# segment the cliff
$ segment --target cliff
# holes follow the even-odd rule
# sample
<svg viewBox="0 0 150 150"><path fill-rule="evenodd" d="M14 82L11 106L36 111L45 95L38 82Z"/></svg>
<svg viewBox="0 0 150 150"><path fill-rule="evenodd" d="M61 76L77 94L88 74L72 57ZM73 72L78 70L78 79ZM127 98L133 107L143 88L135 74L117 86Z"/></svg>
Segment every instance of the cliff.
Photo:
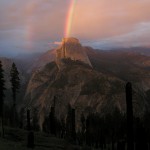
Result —
<svg viewBox="0 0 150 150"><path fill-rule="evenodd" d="M124 87L126 82L116 77L101 73L84 64L85 63L76 62L69 60L64 60L64 66L60 71L54 61L50 63L40 70L33 73L27 88L25 100L25 107L30 108L33 110L37 110L37 114L38 122L42 131L43 122L44 124L45 117L49 115L50 109L54 102L54 97L56 97L55 103L56 105L55 112L56 110L56 116L59 120L66 118L67 110L69 103L76 111L76 123L77 121L76 127L80 126L79 121L80 123L80 116L82 112L86 115L90 113L95 112L99 113L100 115L104 115L108 113L112 114L116 107L124 114L126 109L125 101L126 103L125 96L125 91ZM135 88L133 97L134 101L134 114L137 116L142 116L149 106L150 106L143 94L139 90Z"/></svg>
<svg viewBox="0 0 150 150"><path fill-rule="evenodd" d="M68 102L76 111L76 120L78 124L82 112L85 116L89 113L95 112L101 114L99 115L104 115L108 113L112 114L116 107L124 114L126 110L125 99L125 86L126 82L131 81L133 85L134 93L133 91L134 111L134 115L140 117L146 112L150 110L149 94L150 92L150 84L149 75L150 71L149 56L144 56L140 54L131 53L127 52L107 51L98 51L88 47L82 47L78 40L74 38L67 39L63 39L62 43L58 49L44 55L47 56L56 54L56 62L53 57L47 57L53 59L46 59L42 57L42 64L46 64L42 66L39 70L34 71L30 79L26 93L25 100L25 108L29 107L37 111L38 122L41 128L44 122L45 118L49 115L50 109L54 102L54 97L56 97L56 117L60 119L66 118ZM47 64L47 60L50 62Z"/></svg>
<svg viewBox="0 0 150 150"><path fill-rule="evenodd" d="M68 58L75 61L80 61L85 63L86 64L87 64L92 67L91 63L85 51L84 50L84 49L80 43L78 39L74 38L64 38L62 39L62 43L60 47L60 49L59 47L56 51L56 62L59 68L61 67L62 63L62 59L66 59Z"/></svg>

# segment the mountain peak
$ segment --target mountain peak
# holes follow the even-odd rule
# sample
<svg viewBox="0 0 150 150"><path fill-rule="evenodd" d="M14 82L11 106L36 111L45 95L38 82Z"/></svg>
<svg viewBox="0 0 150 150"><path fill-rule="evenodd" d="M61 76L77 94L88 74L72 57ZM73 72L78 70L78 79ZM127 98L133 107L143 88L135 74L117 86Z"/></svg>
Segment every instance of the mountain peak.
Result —
<svg viewBox="0 0 150 150"><path fill-rule="evenodd" d="M78 39L71 37L69 38L64 38L62 39L62 43L61 47L56 50L56 62L59 68L60 68L62 64L63 64L62 59L68 59L68 58L75 61L82 61L84 63L90 65L88 66L92 66L90 61L84 49L80 43Z"/></svg>
<svg viewBox="0 0 150 150"><path fill-rule="evenodd" d="M73 37L68 37L70 38L63 38L62 40L62 44L67 43L74 43L79 44L79 40L78 39Z"/></svg>

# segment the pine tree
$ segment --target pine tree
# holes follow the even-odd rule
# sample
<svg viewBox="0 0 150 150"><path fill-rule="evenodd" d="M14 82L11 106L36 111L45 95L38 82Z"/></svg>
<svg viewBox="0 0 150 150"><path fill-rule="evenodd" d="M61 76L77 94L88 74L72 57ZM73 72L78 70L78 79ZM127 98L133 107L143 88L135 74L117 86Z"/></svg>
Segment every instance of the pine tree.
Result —
<svg viewBox="0 0 150 150"><path fill-rule="evenodd" d="M2 133L2 137L4 137L4 131L3 118L4 120L3 115L3 106L4 108L3 104L4 106L4 101L5 93L4 95L5 86L4 88L5 82L3 72L5 71L3 70L1 60L0 62L0 113L1 121Z"/></svg>
<svg viewBox="0 0 150 150"><path fill-rule="evenodd" d="M86 143L89 147L91 145L90 142L91 144L90 137L90 116L87 116L86 121Z"/></svg>
<svg viewBox="0 0 150 150"><path fill-rule="evenodd" d="M56 127L55 114L55 107L51 107L51 110L49 115L50 125L50 133L54 135L56 135Z"/></svg>
<svg viewBox="0 0 150 150"><path fill-rule="evenodd" d="M27 130L30 131L31 130L30 119L30 109L27 109Z"/></svg>
<svg viewBox="0 0 150 150"><path fill-rule="evenodd" d="M76 140L76 130L75 127L76 129L75 124L75 109L72 108L71 111L71 136L74 141Z"/></svg>
<svg viewBox="0 0 150 150"><path fill-rule="evenodd" d="M28 132L27 141L27 147L30 148L34 148L35 144L34 146L34 133L31 129L30 118L31 120L30 115L30 109L27 109L27 128Z"/></svg>
<svg viewBox="0 0 150 150"><path fill-rule="evenodd" d="M79 141L83 144L85 142L85 138L86 124L86 120L84 114L82 113L80 118L81 124L81 131L79 139L80 137L81 140Z"/></svg>
<svg viewBox="0 0 150 150"><path fill-rule="evenodd" d="M133 136L133 113L132 98L132 85L129 81L126 85L126 103L127 107L126 105L127 109L126 107L127 111L127 150L132 150L134 149Z"/></svg>
<svg viewBox="0 0 150 150"><path fill-rule="evenodd" d="M55 113L55 109L56 97L54 96L53 106L51 108L50 115L49 113L50 127L50 133L54 135L56 135L56 122Z"/></svg>
<svg viewBox="0 0 150 150"><path fill-rule="evenodd" d="M19 73L17 68L14 62L12 65L12 67L10 73L11 78L10 83L11 81L11 85L13 100L13 124L15 127L16 123L16 96L18 91L20 87L20 82Z"/></svg>
<svg viewBox="0 0 150 150"><path fill-rule="evenodd" d="M72 111L72 109L69 103L68 105L68 109L66 121L66 135L68 140L72 140L71 139L72 134L71 136L72 130L72 120L71 119L72 115L71 117Z"/></svg>

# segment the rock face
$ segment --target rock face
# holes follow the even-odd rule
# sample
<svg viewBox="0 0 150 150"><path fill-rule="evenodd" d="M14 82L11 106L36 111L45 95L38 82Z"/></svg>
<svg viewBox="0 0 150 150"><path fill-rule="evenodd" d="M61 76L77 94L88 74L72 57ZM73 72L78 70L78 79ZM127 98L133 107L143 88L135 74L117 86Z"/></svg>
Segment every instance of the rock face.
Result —
<svg viewBox="0 0 150 150"><path fill-rule="evenodd" d="M31 78L26 93L25 103L25 107L29 107L33 110L37 110L37 116L38 120L41 130L44 122L45 117L49 115L50 109L54 102L54 97L56 97L55 102L55 110L57 119L62 119L66 118L68 103L76 110L76 115L77 129L79 125L81 112L86 115L93 112L93 113L97 112L101 115L104 115L108 113L112 113L116 107L124 114L126 109L125 98L125 82L116 77L112 76L102 73L96 71L89 67L84 64L79 64L76 62L69 60L66 61L64 61L64 66L60 71L55 62L50 63L40 70L35 72L34 73ZM149 106L146 98L144 98L144 93L140 93L138 89L134 88L134 95L133 97L135 102L134 105L134 115L140 116L146 111Z"/></svg>
<svg viewBox="0 0 150 150"><path fill-rule="evenodd" d="M84 49L81 44L80 44L78 39L74 38L64 38L62 39L62 43L61 47L56 50L56 61L58 66L61 67L62 63L61 59L62 60L63 59L70 58L72 60L76 61L78 60L84 62L84 63L90 65L88 66L92 66L90 61L85 51L84 50Z"/></svg>
<svg viewBox="0 0 150 150"><path fill-rule="evenodd" d="M97 51L87 47L82 47L78 40L74 38L66 38L68 39L63 39L62 44L59 48L51 52L46 54L46 56L51 55L49 62L48 64L47 60L47 56L41 59L42 63L41 68L33 72L29 82L28 87L26 91L25 102L25 107L29 107L37 111L38 122L42 130L45 117L49 115L50 109L54 102L54 97L56 97L55 101L56 111L57 118L66 118L68 102L76 111L76 122L80 122L80 116L83 112L85 116L89 113L95 112L104 115L108 113L112 113L116 107L122 112L125 113L126 109L125 98L125 85L127 81L131 81L133 85L134 91L133 99L134 103L134 116L142 116L146 111L150 110L150 102L148 96L150 92L150 82L149 78L150 72L149 56L145 56L131 53L113 52ZM56 58L54 60L54 54L56 54ZM46 61L47 65L44 65Z"/></svg>

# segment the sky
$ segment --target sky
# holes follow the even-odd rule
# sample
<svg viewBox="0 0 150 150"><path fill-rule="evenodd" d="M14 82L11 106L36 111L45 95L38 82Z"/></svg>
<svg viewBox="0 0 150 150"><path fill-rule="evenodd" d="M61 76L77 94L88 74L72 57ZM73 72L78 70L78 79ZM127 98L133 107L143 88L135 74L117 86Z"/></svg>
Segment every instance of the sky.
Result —
<svg viewBox="0 0 150 150"><path fill-rule="evenodd" d="M75 37L79 39L83 45L92 46L90 47L101 49L106 49L134 47L150 47L150 0L1 0L0 3L0 56L3 55L7 56L14 55L21 53L28 53L43 52L48 50L57 46L53 43L59 42L66 34L66 29L69 23L70 23L69 37ZM72 3L74 9L70 13L71 5ZM67 19L70 14L71 18Z"/></svg>

